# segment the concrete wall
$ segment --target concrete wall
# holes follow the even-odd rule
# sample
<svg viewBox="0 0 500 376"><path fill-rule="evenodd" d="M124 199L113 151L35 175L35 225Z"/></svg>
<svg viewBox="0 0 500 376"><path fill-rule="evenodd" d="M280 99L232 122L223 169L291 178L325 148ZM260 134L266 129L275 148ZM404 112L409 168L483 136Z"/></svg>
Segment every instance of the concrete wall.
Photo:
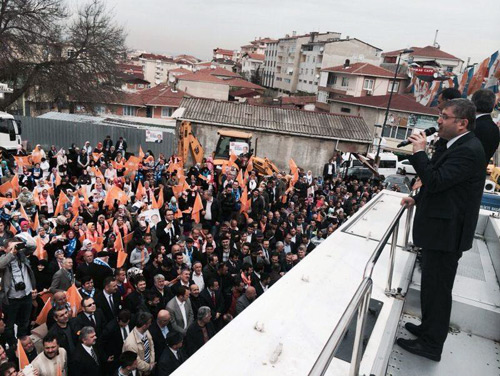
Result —
<svg viewBox="0 0 500 376"><path fill-rule="evenodd" d="M290 158L293 158L297 165L305 170L311 170L315 176L322 173L323 166L333 154L336 144L336 140L325 140L296 136L291 136L260 132L253 131L252 148L256 151L255 155L259 157L267 157L281 169L288 172L289 168L288 162ZM227 128L192 122L193 132L205 149L205 156L209 156L215 149L218 139L217 131L221 129L229 130L232 128Z"/></svg>
<svg viewBox="0 0 500 376"><path fill-rule="evenodd" d="M189 81L184 81L180 76L177 86L178 89L196 97L208 98L212 99L221 100L227 101L229 97L229 85L211 83L207 82Z"/></svg>
<svg viewBox="0 0 500 376"><path fill-rule="evenodd" d="M342 65L344 64L346 59L349 59L351 64L358 62L364 62L376 65L379 65L380 59L380 52L376 49L366 44L353 39L346 41L329 42L325 44L325 48L323 56L322 69Z"/></svg>

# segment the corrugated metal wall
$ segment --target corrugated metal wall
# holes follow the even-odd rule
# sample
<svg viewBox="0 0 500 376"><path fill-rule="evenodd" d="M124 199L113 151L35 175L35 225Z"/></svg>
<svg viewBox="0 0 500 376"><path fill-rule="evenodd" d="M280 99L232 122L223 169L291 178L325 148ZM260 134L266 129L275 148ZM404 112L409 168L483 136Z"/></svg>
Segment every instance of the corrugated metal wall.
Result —
<svg viewBox="0 0 500 376"><path fill-rule="evenodd" d="M176 148L176 140L175 136L170 129L163 130L157 127L151 127L150 129L156 131L163 131L163 143L157 143L146 142L146 126L142 128L126 127L115 125L85 123L64 121L20 116L15 117L22 121L22 139L33 147L38 143L47 151L51 145L55 145L58 149L62 147L69 148L73 142L79 147L82 147L86 141L89 141L94 148L98 141L103 141L107 135L110 135L114 143L122 136L127 141L128 147L127 152L137 154L140 145L144 151L151 150L156 156L161 152L168 158L173 153Z"/></svg>

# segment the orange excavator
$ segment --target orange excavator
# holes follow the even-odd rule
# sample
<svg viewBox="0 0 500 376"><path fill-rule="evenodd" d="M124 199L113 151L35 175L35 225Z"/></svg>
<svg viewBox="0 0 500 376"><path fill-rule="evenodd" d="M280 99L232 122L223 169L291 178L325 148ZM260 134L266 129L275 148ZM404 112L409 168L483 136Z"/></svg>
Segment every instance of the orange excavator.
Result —
<svg viewBox="0 0 500 376"><path fill-rule="evenodd" d="M219 137L216 148L213 154L214 158L213 162L215 166L221 166L224 162L229 160L231 152L238 156L242 154L254 154L251 145L252 133L230 130L218 130ZM204 157L204 148L193 133L190 121L182 121L179 131L178 150L178 155L186 162L190 151L192 158L195 163L201 163ZM253 156L253 166L259 175L267 176L279 172L278 167L271 161L267 158Z"/></svg>

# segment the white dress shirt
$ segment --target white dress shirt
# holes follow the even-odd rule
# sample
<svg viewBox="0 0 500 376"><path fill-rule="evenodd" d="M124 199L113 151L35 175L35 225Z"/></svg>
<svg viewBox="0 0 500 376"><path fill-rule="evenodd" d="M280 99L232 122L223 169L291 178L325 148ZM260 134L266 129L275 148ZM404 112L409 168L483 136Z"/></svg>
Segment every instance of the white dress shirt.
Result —
<svg viewBox="0 0 500 376"><path fill-rule="evenodd" d="M188 328L187 327L187 317L185 305L185 302L181 302L176 296L175 299L180 309L181 313L183 317L184 323L184 329Z"/></svg>

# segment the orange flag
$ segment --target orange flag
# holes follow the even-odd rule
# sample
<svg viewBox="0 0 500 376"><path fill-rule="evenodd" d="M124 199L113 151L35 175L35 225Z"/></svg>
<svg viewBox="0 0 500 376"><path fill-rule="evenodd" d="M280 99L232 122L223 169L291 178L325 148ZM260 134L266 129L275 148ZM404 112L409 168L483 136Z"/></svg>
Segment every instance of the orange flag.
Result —
<svg viewBox="0 0 500 376"><path fill-rule="evenodd" d="M138 154L139 158L143 159L145 155L143 151L141 146L139 146L139 150Z"/></svg>
<svg viewBox="0 0 500 376"><path fill-rule="evenodd" d="M61 180L62 180L59 174L57 172L54 184L57 186L61 184Z"/></svg>
<svg viewBox="0 0 500 376"><path fill-rule="evenodd" d="M250 203L248 197L248 189L246 185L245 184L242 194L240 198L241 205L240 212L247 212L249 208L250 205L248 204Z"/></svg>
<svg viewBox="0 0 500 376"><path fill-rule="evenodd" d="M246 172L251 172L253 169L253 155L248 161L247 165Z"/></svg>
<svg viewBox="0 0 500 376"><path fill-rule="evenodd" d="M236 161L238 157L236 155L232 150L230 153L229 164L233 166L237 166L235 162Z"/></svg>
<svg viewBox="0 0 500 376"><path fill-rule="evenodd" d="M35 204L40 208L41 205L40 200L40 194L36 188L35 191L33 193L33 199Z"/></svg>
<svg viewBox="0 0 500 376"><path fill-rule="evenodd" d="M57 204L56 209L53 215L55 217L60 213L62 213L64 209L64 206L65 204L70 202L70 201L66 194L62 191L61 192L59 196L59 199Z"/></svg>
<svg viewBox="0 0 500 376"><path fill-rule="evenodd" d="M88 205L90 201L89 200L87 192L86 186L82 186L79 190L80 194L82 195L84 199L83 202Z"/></svg>
<svg viewBox="0 0 500 376"><path fill-rule="evenodd" d="M27 166L25 167L29 167L31 164L29 158L29 156L14 156L17 166L22 167Z"/></svg>
<svg viewBox="0 0 500 376"><path fill-rule="evenodd" d="M142 200L145 194L145 190L143 186L141 181L139 180L136 191L136 193L135 195L137 200Z"/></svg>
<svg viewBox="0 0 500 376"><path fill-rule="evenodd" d="M243 175L243 171L241 168L237 176L237 180L240 186L240 187L244 187L245 183L245 181Z"/></svg>
<svg viewBox="0 0 500 376"><path fill-rule="evenodd" d="M127 254L124 250L123 243L121 235L121 233L118 233L114 245L115 249L118 253L117 262L117 266L118 268L123 266L126 260L128 255Z"/></svg>
<svg viewBox="0 0 500 376"><path fill-rule="evenodd" d="M123 237L123 242L125 245L129 243L132 240L134 232L130 232L132 233L129 233Z"/></svg>
<svg viewBox="0 0 500 376"><path fill-rule="evenodd" d="M26 219L29 222L31 222L29 217L25 211L24 207L21 203L20 205L20 209L19 210L22 218Z"/></svg>
<svg viewBox="0 0 500 376"><path fill-rule="evenodd" d="M197 193L195 201L193 206L193 210L191 216L191 218L196 222L194 223L199 223L200 221L200 213L203 209L202 199L201 198L199 193Z"/></svg>
<svg viewBox="0 0 500 376"><path fill-rule="evenodd" d="M12 234L15 235L17 234L17 230L16 229L13 225L11 222L10 227L9 229Z"/></svg>
<svg viewBox="0 0 500 376"><path fill-rule="evenodd" d="M292 173L292 175L291 184L294 185L298 180L298 168L296 164L293 159L290 159L289 162L289 166Z"/></svg>
<svg viewBox="0 0 500 376"><path fill-rule="evenodd" d="M182 218L183 216L182 211L181 213L180 209L177 209L176 213L174 214L174 218L177 219Z"/></svg>
<svg viewBox="0 0 500 376"><path fill-rule="evenodd" d="M1 208L6 204L11 202L14 201L14 198L8 199L9 198L0 197L0 208Z"/></svg>
<svg viewBox="0 0 500 376"><path fill-rule="evenodd" d="M33 223L32 221L32 223L31 227L33 231L36 231L38 229L39 225L39 215L37 210L35 216Z"/></svg>
<svg viewBox="0 0 500 376"><path fill-rule="evenodd" d="M172 190L176 198L178 198L181 194L184 189L184 185L179 184L179 185L172 186Z"/></svg>
<svg viewBox="0 0 500 376"><path fill-rule="evenodd" d="M79 209L81 205L78 191L73 194L72 212L75 217L78 216L79 212Z"/></svg>
<svg viewBox="0 0 500 376"><path fill-rule="evenodd" d="M164 187L161 187L158 196L158 200L154 200L155 204L156 202L156 207L153 207L159 209L163 207L164 203L163 188Z"/></svg>
<svg viewBox="0 0 500 376"><path fill-rule="evenodd" d="M42 240L38 237L36 239L36 249L34 253L34 255L40 260L49 258L48 257L48 255L44 247Z"/></svg>
<svg viewBox="0 0 500 376"><path fill-rule="evenodd" d="M13 197L16 197L16 193L14 188L12 185L11 181L10 181L0 185L0 193L4 195L8 192L10 191L11 192Z"/></svg>
<svg viewBox="0 0 500 376"><path fill-rule="evenodd" d="M32 152L31 155L32 161L34 164L39 163L41 163L42 155L40 148L39 149L38 144Z"/></svg>
<svg viewBox="0 0 500 376"><path fill-rule="evenodd" d="M96 241L92 246L97 252L101 252L103 248L103 237L98 237L97 236Z"/></svg>
<svg viewBox="0 0 500 376"><path fill-rule="evenodd" d="M43 308L39 314L35 322L39 325L46 323L48 314L52 307L51 302L51 298L49 298L46 302Z"/></svg>
<svg viewBox="0 0 500 376"><path fill-rule="evenodd" d="M123 190L122 190L117 186L113 186L108 192L105 199L105 206L109 207L109 208L113 207L114 201L117 200L122 204L126 205L128 202L128 197Z"/></svg>
<svg viewBox="0 0 500 376"><path fill-rule="evenodd" d="M82 298L76 287L74 283L73 283L70 288L66 291L67 302L68 302L71 308L72 312L72 317L76 317L77 314L82 310L81 306L81 302Z"/></svg>
<svg viewBox="0 0 500 376"><path fill-rule="evenodd" d="M22 346L21 342L18 338L17 348L18 352L19 366L19 370L23 370L26 366L30 364L30 363L23 347Z"/></svg>
<svg viewBox="0 0 500 376"><path fill-rule="evenodd" d="M137 171L141 162L141 158L133 156L130 156L126 163L125 164L125 174L130 173L128 172L133 172Z"/></svg>
<svg viewBox="0 0 500 376"><path fill-rule="evenodd" d="M20 193L19 178L17 174L14 174L14 176L10 182L12 186L16 193Z"/></svg>
<svg viewBox="0 0 500 376"><path fill-rule="evenodd" d="M92 156L95 162L97 162L103 155L103 153L92 153Z"/></svg>

